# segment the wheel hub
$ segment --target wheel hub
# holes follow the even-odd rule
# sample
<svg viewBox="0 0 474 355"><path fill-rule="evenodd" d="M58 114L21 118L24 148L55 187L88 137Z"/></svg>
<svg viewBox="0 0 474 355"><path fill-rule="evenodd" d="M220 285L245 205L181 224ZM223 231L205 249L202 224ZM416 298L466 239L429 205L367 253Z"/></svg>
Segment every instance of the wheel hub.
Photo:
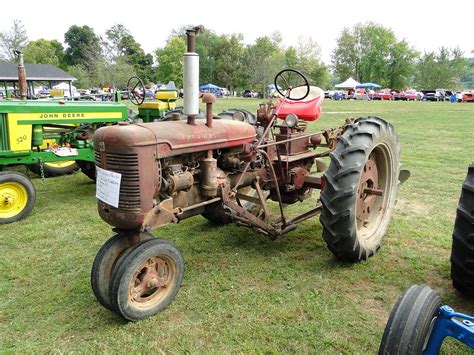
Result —
<svg viewBox="0 0 474 355"><path fill-rule="evenodd" d="M133 301L138 302L145 302L159 293L161 289L166 288L168 284L169 269L168 266L164 260L158 257L154 257L145 261L139 268L134 280L134 287L131 294Z"/></svg>
<svg viewBox="0 0 474 355"><path fill-rule="evenodd" d="M25 207L27 203L27 192L25 188L21 185L15 182L7 182L9 183L0 184L0 218L9 218L14 216L21 212Z"/></svg>
<svg viewBox="0 0 474 355"><path fill-rule="evenodd" d="M378 196L382 196L383 192L379 186L379 175L375 155L372 154L364 165L359 184L357 196L356 211L356 216L359 222L366 223L368 222L370 214L373 210L375 202Z"/></svg>

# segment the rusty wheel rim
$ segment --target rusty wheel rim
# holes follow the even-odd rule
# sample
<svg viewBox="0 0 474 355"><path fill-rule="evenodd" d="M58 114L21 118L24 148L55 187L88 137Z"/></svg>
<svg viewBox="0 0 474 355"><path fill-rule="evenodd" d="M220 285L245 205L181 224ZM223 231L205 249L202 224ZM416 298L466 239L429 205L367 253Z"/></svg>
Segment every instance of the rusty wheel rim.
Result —
<svg viewBox="0 0 474 355"><path fill-rule="evenodd" d="M359 237L369 241L377 233L375 233L384 220L388 207L389 198L391 194L390 159L389 150L385 145L381 144L373 149L368 158L362 170L359 182L356 199L356 212L357 230Z"/></svg>
<svg viewBox="0 0 474 355"><path fill-rule="evenodd" d="M146 310L157 306L171 293L177 277L177 268L176 264L172 258L166 255L153 256L142 262L133 275L129 285L129 301L134 307Z"/></svg>

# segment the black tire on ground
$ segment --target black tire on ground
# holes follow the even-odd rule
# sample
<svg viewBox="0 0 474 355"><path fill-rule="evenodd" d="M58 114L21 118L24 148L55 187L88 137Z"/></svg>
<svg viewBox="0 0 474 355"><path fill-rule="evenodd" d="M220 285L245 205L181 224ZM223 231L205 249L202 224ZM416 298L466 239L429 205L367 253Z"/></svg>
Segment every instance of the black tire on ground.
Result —
<svg viewBox="0 0 474 355"><path fill-rule="evenodd" d="M77 161L77 163L83 173L88 177L95 182L96 180L96 170L95 165L93 162L85 161Z"/></svg>
<svg viewBox="0 0 474 355"><path fill-rule="evenodd" d="M184 261L180 252L171 242L161 239L154 239L142 242L121 257L114 270L110 290L110 296L116 312L128 321L138 321L150 317L162 310L172 302L180 288L184 273Z"/></svg>
<svg viewBox="0 0 474 355"><path fill-rule="evenodd" d="M461 292L469 296L474 296L474 163L469 166L467 175L463 184L456 215L452 240L451 263L451 277L453 282L453 286Z"/></svg>
<svg viewBox="0 0 474 355"><path fill-rule="evenodd" d="M338 259L351 262L366 259L374 254L380 246L389 224L395 203L400 167L399 159L400 149L397 136L394 127L386 121L378 117L358 118L353 125L349 127L340 138L334 151L330 154L331 162L324 175L325 184L320 197L323 207L320 219L323 226L323 237L329 249ZM381 197L373 190L383 191Z"/></svg>
<svg viewBox="0 0 474 355"><path fill-rule="evenodd" d="M75 162L71 161L65 162L57 162L43 163L44 177L54 177L71 174L79 170L79 166ZM41 177L41 170L39 162L38 164L31 164L27 165L28 169L37 175Z"/></svg>
<svg viewBox="0 0 474 355"><path fill-rule="evenodd" d="M205 213L204 211L201 215L212 223L218 225L223 225L228 224L232 222L232 217L226 213L222 202L220 201L206 206ZM251 202L242 200L241 203L243 208L251 212L254 216L258 216L262 210L261 206ZM257 191L250 186L239 189L239 192L249 195L253 197L258 197ZM267 192L263 192L267 194Z"/></svg>
<svg viewBox="0 0 474 355"><path fill-rule="evenodd" d="M114 310L109 296L109 289L113 270L119 258L123 255L125 251L131 249L129 241L125 233L120 233L115 235L105 242L99 250L94 260L91 272L91 284L93 292L97 300L105 307L111 310ZM153 236L147 233L140 233L140 241L148 240L153 238Z"/></svg>
<svg viewBox="0 0 474 355"><path fill-rule="evenodd" d="M18 221L26 217L34 207L36 199L36 191L31 181L24 175L17 172L5 171L0 173L0 224L5 224Z"/></svg>
<svg viewBox="0 0 474 355"><path fill-rule="evenodd" d="M441 302L439 294L426 285L413 285L401 295L391 312L383 334L379 350L379 355L393 354L414 355L421 354L426 346L434 325L434 321L439 313Z"/></svg>

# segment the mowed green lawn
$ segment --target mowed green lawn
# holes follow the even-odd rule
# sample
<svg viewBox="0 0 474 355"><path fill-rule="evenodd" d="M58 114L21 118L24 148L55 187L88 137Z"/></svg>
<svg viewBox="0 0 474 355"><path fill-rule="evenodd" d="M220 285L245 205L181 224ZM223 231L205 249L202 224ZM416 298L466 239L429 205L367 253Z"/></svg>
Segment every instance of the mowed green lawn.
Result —
<svg viewBox="0 0 474 355"><path fill-rule="evenodd" d="M99 248L113 233L97 214L94 184L82 173L46 180L43 185L38 177L33 179L38 195L36 206L30 216L21 222L0 226L0 352L163 352L257 352L376 353L389 312L399 295L412 283L426 283L441 293L443 300L459 311L474 314L474 300L467 300L453 290L450 279L450 261L451 236L459 194L469 163L474 161L474 104L407 102L343 102L325 101L320 119L310 124L310 130L341 125L345 118L375 115L389 119L397 128L402 148L402 165L411 171L411 177L399 190L397 206L388 233L379 252L367 261L351 264L337 262L321 238L322 228L317 217L305 222L277 243L253 230L232 225L221 227L212 226L201 216L153 232L157 236L171 239L182 252L186 265L183 285L174 302L162 313L139 323L127 323L95 301L89 282L91 265ZM251 99L220 99L215 110L238 107L255 111L260 101ZM467 348L451 340L443 348L446 353L466 352ZM292 207L291 211L303 211L316 202L312 200Z"/></svg>

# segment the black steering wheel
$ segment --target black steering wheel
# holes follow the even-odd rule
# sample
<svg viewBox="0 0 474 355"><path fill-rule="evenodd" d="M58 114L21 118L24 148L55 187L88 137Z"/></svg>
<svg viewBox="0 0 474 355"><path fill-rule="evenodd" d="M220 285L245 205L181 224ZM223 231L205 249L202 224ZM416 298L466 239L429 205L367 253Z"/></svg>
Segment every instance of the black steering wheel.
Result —
<svg viewBox="0 0 474 355"><path fill-rule="evenodd" d="M308 95L310 90L310 86L307 79L301 72L294 69L289 68L281 71L275 76L274 83L276 91L282 96L290 100L299 101L305 99ZM298 87L306 87L302 94L298 93L297 96L293 96L291 91Z"/></svg>
<svg viewBox="0 0 474 355"><path fill-rule="evenodd" d="M135 76L134 76L129 79L127 84L128 96L129 100L135 105L138 106L142 104L144 102L145 98L145 87L143 82L139 77ZM137 88L142 92L142 96L141 97L136 93Z"/></svg>

